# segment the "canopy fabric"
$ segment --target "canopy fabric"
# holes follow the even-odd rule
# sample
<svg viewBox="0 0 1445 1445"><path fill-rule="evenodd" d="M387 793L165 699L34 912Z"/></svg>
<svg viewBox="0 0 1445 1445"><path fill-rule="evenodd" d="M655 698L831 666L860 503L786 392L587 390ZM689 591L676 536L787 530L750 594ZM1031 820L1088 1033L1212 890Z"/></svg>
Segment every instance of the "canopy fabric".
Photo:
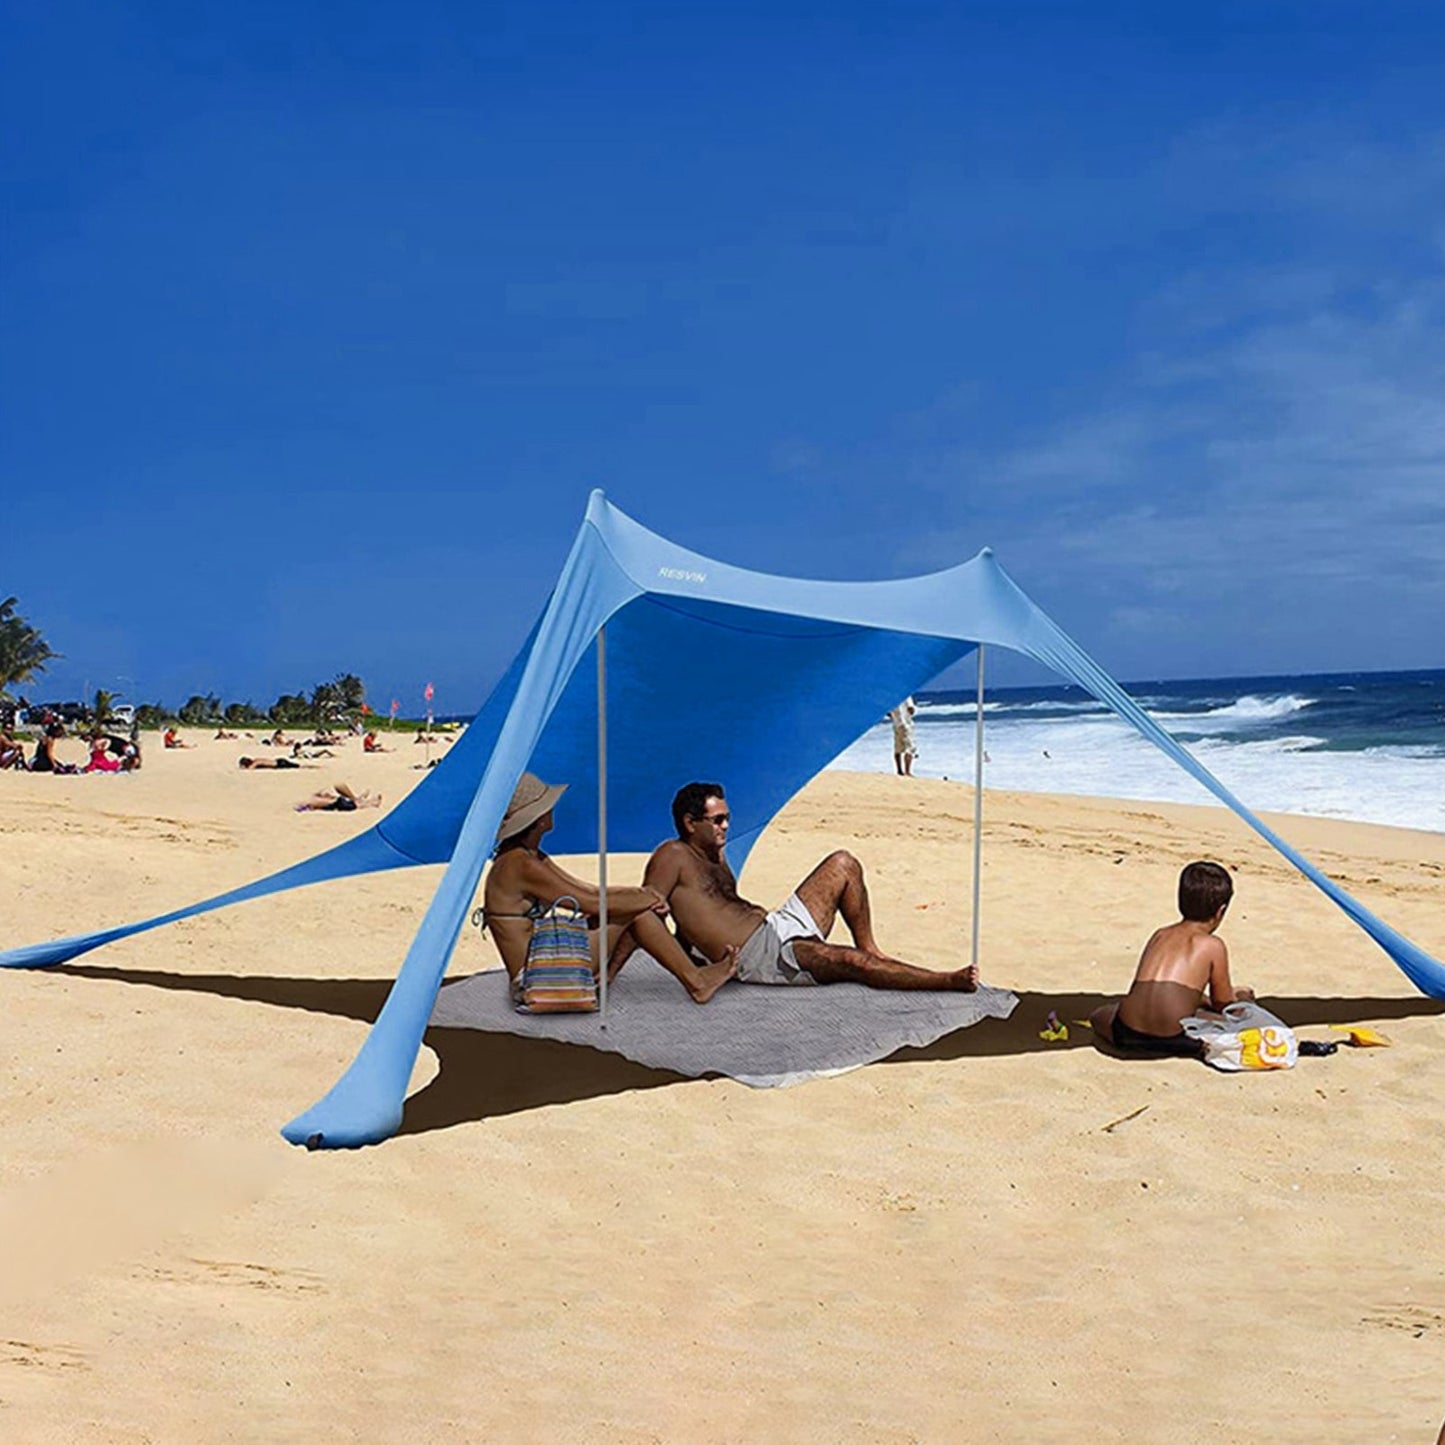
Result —
<svg viewBox="0 0 1445 1445"><path fill-rule="evenodd" d="M1262 822L1140 707L1017 587L987 549L957 567L923 577L872 583L814 581L758 574L693 553L645 529L594 492L555 589L529 639L454 748L408 797L366 833L339 848L225 895L140 923L0 954L0 966L42 966L165 922L302 884L417 863L448 864L379 1017L353 1063L328 1094L282 1129L292 1142L338 1148L381 1141L399 1127L407 1082L444 973L514 786L525 769L572 786L559 810L552 845L558 853L593 851L597 844L597 697L593 666L599 630L606 628L608 753L608 846L615 851L647 851L671 831L669 800L680 783L699 778L724 783L734 821L729 849L736 870L772 817L796 791L896 703L982 644L1005 647L1034 658L1109 706L1241 817L1373 937L1422 992L1445 999L1445 967L1367 910Z"/></svg>

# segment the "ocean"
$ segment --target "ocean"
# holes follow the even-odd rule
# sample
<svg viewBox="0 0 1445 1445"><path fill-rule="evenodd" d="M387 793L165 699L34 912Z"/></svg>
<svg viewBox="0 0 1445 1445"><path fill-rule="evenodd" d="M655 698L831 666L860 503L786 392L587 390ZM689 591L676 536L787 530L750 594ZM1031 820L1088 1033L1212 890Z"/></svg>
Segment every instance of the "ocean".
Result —
<svg viewBox="0 0 1445 1445"><path fill-rule="evenodd" d="M1251 809L1356 820L1445 833L1445 670L1134 682L1124 688ZM985 786L1006 790L1216 804L1216 799L1131 728L1076 686L985 690ZM971 690L930 692L918 695L916 775L972 780L976 704ZM891 729L882 722L835 759L834 769L892 772Z"/></svg>

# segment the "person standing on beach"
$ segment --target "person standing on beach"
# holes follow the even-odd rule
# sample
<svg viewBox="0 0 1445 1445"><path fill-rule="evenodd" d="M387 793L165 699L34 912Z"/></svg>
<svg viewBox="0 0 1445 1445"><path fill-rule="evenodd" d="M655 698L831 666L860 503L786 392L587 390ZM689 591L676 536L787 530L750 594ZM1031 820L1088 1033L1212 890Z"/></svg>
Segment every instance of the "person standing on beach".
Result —
<svg viewBox="0 0 1445 1445"><path fill-rule="evenodd" d="M893 752L896 772L900 776L912 776L912 766L917 753L914 730L914 719L918 708L910 695L887 714L893 733Z"/></svg>
<svg viewBox="0 0 1445 1445"><path fill-rule="evenodd" d="M1215 1014L1232 1002L1255 999L1253 990L1231 984L1227 947L1216 935L1232 898L1233 886L1229 873L1218 864L1199 860L1183 868L1178 883L1179 921L1156 930L1145 945L1129 992L1120 1002L1099 1007L1090 1018L1096 1041L1127 1053L1201 1057L1202 1044L1184 1032L1181 1021L1200 1012L1206 988Z"/></svg>
<svg viewBox="0 0 1445 1445"><path fill-rule="evenodd" d="M979 977L974 967L939 973L884 955L873 934L870 901L861 864L848 852L836 851L823 860L780 908L771 912L740 898L733 873L723 855L731 819L721 784L694 782L680 789L671 805L678 836L657 848L649 859L643 883L663 897L673 913L680 943L711 961L737 949L737 979L744 983L795 985L854 982L881 989L973 992ZM840 912L854 940L851 946L825 941Z"/></svg>

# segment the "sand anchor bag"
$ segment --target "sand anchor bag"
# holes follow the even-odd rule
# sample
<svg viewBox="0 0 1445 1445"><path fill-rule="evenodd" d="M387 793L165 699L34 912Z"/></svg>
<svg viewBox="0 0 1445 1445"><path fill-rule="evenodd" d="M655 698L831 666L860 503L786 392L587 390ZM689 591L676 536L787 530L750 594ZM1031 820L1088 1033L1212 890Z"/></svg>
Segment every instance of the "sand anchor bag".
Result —
<svg viewBox="0 0 1445 1445"><path fill-rule="evenodd" d="M518 1011L533 1013L591 1012L598 1011L597 977L593 972L587 918L574 898L562 897L534 923L525 965L520 980Z"/></svg>
<svg viewBox="0 0 1445 1445"><path fill-rule="evenodd" d="M1294 1068L1298 1057L1298 1044L1293 1030L1270 1012L1252 1001L1241 1001L1224 1006L1222 1021L1187 1017L1180 1023L1183 1031L1203 1043L1203 1061L1219 1070L1231 1072Z"/></svg>

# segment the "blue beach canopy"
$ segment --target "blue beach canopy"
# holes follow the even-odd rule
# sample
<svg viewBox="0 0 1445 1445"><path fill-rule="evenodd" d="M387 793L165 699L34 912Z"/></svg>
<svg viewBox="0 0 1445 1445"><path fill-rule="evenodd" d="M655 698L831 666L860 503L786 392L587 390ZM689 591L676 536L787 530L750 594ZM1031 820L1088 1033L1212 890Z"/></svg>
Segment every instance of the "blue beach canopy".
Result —
<svg viewBox="0 0 1445 1445"><path fill-rule="evenodd" d="M383 1141L399 1128L408 1080L443 977L514 787L524 769L573 785L550 844L560 854L599 847L597 638L605 626L608 849L647 852L669 831L671 797L679 783L698 777L724 781L734 822L729 847L735 869L788 798L895 704L981 645L1003 646L1039 661L1110 707L1232 809L1374 938L1422 993L1445 999L1445 967L1368 911L1254 815L1143 710L1015 585L987 548L960 566L923 577L872 583L810 581L755 573L705 558L646 530L594 492L555 589L526 643L453 749L395 809L357 838L267 878L197 904L126 926L0 953L0 966L47 966L167 922L301 885L397 867L448 864L379 1017L350 1067L322 1099L284 1127L286 1139L316 1147L352 1147Z"/></svg>

